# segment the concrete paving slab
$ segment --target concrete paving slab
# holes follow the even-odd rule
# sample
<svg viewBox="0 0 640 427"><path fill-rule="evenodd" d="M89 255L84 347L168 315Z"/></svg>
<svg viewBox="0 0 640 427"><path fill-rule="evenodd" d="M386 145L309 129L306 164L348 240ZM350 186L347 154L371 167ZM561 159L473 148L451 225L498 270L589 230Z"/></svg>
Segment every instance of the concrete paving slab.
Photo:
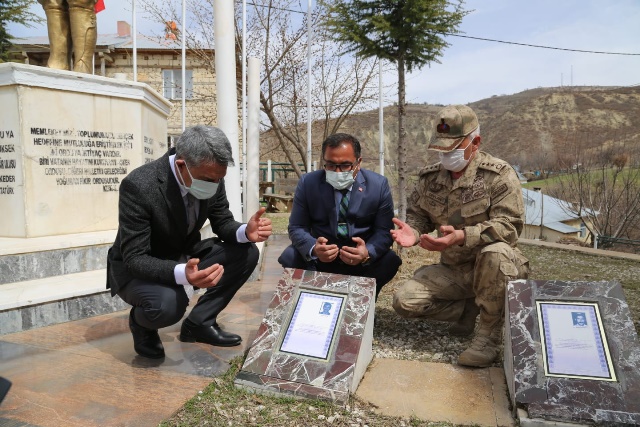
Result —
<svg viewBox="0 0 640 427"><path fill-rule="evenodd" d="M447 364L388 359L374 359L356 392L356 396L377 406L376 411L384 415L408 417L413 416L425 421L444 422L466 425L493 426L514 426L515 422L510 414L504 374L501 368L471 369Z"/></svg>
<svg viewBox="0 0 640 427"><path fill-rule="evenodd" d="M40 427L79 426L157 426L159 422L173 415L186 401L209 384L212 378L228 371L230 359L243 355L253 340L281 275L282 269L273 267L262 272L261 280L245 284L217 320L223 329L242 335L243 345L226 348L197 343L182 343L177 339L181 323L159 330L167 356L163 360L152 360L137 356L133 349L133 340L128 328L128 310L6 335L0 336L0 375L12 381L13 386L0 407L0 426ZM273 249L265 255L264 265L277 264L276 259L289 240L285 237L268 245Z"/></svg>

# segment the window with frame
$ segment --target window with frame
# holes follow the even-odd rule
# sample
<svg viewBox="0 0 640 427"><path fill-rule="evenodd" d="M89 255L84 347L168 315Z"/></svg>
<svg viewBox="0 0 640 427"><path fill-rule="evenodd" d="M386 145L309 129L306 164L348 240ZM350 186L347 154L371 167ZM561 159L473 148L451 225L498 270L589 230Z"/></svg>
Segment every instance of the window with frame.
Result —
<svg viewBox="0 0 640 427"><path fill-rule="evenodd" d="M168 99L182 99L182 69L162 69L163 85L163 96ZM193 99L193 70L186 70L186 84L185 99Z"/></svg>

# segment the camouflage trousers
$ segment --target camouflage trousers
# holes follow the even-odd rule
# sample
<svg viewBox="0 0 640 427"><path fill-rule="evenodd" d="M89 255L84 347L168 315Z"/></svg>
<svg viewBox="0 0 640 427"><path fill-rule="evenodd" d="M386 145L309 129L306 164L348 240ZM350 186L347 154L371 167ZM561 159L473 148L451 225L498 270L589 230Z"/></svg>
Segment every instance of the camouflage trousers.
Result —
<svg viewBox="0 0 640 427"><path fill-rule="evenodd" d="M444 321L455 322L461 318L466 300L473 298L485 319L501 320L504 312L505 291L508 281L528 277L528 262L521 252L505 243L499 242L481 248L474 262L470 262L453 265L440 264L423 266L414 272L413 278L403 283L394 294L393 307L400 316L413 318L420 317Z"/></svg>

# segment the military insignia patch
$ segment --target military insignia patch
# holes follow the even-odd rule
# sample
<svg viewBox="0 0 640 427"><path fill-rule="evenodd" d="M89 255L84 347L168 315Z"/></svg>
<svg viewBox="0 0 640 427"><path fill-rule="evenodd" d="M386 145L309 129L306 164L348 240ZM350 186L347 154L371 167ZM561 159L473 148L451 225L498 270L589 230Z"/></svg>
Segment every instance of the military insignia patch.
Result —
<svg viewBox="0 0 640 427"><path fill-rule="evenodd" d="M463 205L464 204L477 200L484 198L486 195L486 193L484 189L479 190L475 191L472 189L468 189L464 191L463 191L461 196L462 200Z"/></svg>
<svg viewBox="0 0 640 427"><path fill-rule="evenodd" d="M433 192L429 192L426 194L426 198L429 200L434 201L442 205L443 205L446 203L446 199L444 197L437 194L431 193Z"/></svg>
<svg viewBox="0 0 640 427"><path fill-rule="evenodd" d="M495 203L499 202L506 194L508 190L508 187L506 183L502 183L502 184L495 188L492 193L491 196L492 202Z"/></svg>
<svg viewBox="0 0 640 427"><path fill-rule="evenodd" d="M433 181L428 184L428 190L432 192L440 192L444 187L443 185L438 183L434 181Z"/></svg>
<svg viewBox="0 0 640 427"><path fill-rule="evenodd" d="M461 195L463 205L464 204L476 200L480 199L486 196L485 185L484 180L482 176L478 175L474 180L470 188L464 189Z"/></svg>
<svg viewBox="0 0 640 427"><path fill-rule="evenodd" d="M412 205L416 206L420 197L419 193L416 191L415 191L411 194L410 199L411 206Z"/></svg>

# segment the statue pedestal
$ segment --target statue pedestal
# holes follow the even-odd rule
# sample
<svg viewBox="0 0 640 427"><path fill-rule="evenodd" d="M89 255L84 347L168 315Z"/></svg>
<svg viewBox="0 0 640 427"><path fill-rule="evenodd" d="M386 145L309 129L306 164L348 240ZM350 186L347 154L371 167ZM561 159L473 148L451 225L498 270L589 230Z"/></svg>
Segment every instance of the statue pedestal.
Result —
<svg viewBox="0 0 640 427"><path fill-rule="evenodd" d="M0 117L0 211L4 213L0 225L0 237L35 237L114 230L118 223L118 191L121 180L136 167L159 157L167 151L167 120L171 104L146 84L14 63L0 64L0 103L2 110Z"/></svg>

